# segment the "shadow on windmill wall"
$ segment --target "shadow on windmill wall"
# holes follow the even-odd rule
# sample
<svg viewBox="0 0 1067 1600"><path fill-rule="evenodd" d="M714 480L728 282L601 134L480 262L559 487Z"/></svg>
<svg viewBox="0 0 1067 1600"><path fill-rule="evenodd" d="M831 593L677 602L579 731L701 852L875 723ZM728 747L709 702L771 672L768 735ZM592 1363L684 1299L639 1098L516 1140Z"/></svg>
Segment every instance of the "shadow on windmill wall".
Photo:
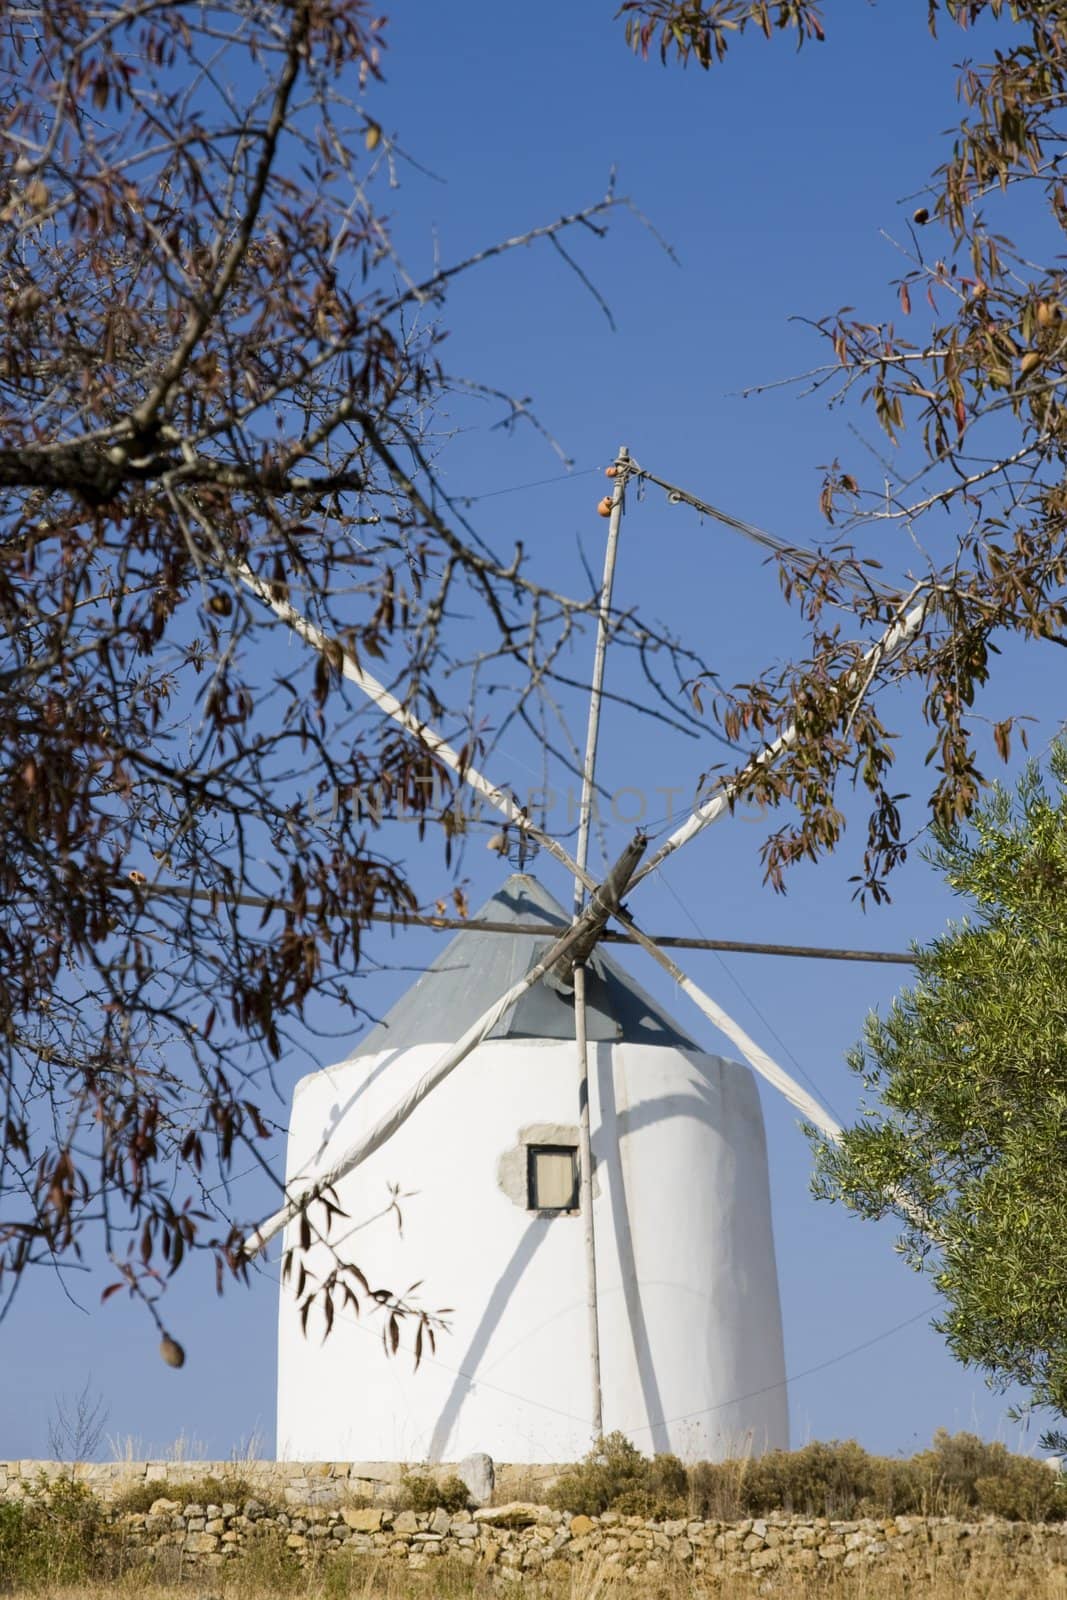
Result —
<svg viewBox="0 0 1067 1600"><path fill-rule="evenodd" d="M625 1146L627 1137L664 1120L679 1118L699 1121L719 1132L722 1128L723 1098L721 1086L708 1080L693 1084L689 1092L644 1099L635 1107L618 1108L610 1043L596 1046L595 1068L601 1119L594 1142L594 1161L609 1189L610 1226L615 1237L627 1326L645 1415L641 1430L657 1453L671 1448L639 1279L631 1213L632 1198L627 1192ZM498 1279L458 1365L459 1369L433 1430L428 1455L430 1463L442 1461L467 1396L478 1381L479 1369L516 1289L552 1227L568 1226L562 1219L533 1215ZM606 1428L634 1420L605 1418ZM599 1227L604 1228L609 1219L598 1205Z"/></svg>
<svg viewBox="0 0 1067 1600"><path fill-rule="evenodd" d="M547 1235L548 1230L558 1219L533 1215L503 1272L499 1276L481 1317L462 1357L451 1389L433 1430L427 1456L429 1464L441 1463L450 1437L468 1393L477 1382L479 1365L515 1290Z"/></svg>
<svg viewBox="0 0 1067 1600"><path fill-rule="evenodd" d="M611 1048L596 1046L596 1067L600 1114L600 1125L594 1159L606 1166L613 1228L618 1255L622 1289L634 1356L653 1452L659 1454L669 1449L664 1410L651 1349L637 1268L626 1185L622 1141L631 1130L628 1112L618 1113ZM674 1096L646 1104L647 1121L678 1114L680 1101L689 1097Z"/></svg>

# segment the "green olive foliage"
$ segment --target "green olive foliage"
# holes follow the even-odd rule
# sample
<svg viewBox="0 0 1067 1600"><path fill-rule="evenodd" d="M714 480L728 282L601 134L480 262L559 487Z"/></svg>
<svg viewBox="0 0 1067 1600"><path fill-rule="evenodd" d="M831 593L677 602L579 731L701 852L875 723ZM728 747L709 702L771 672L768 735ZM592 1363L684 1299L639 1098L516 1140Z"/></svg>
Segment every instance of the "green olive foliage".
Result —
<svg viewBox="0 0 1067 1600"><path fill-rule="evenodd" d="M869 1218L896 1212L907 1224L901 1247L913 1267L930 1271L949 1308L938 1324L956 1358L983 1371L993 1386L1023 1385L1033 1406L1067 1414L1067 971L1067 744L1054 747L1047 780L1031 764L1014 794L998 786L968 825L940 831L930 858L969 907L967 915L918 953L918 981L897 998L886 1017L869 1016L863 1042L848 1058L866 1091L862 1114L836 1147L811 1134L816 1146L815 1191Z"/></svg>

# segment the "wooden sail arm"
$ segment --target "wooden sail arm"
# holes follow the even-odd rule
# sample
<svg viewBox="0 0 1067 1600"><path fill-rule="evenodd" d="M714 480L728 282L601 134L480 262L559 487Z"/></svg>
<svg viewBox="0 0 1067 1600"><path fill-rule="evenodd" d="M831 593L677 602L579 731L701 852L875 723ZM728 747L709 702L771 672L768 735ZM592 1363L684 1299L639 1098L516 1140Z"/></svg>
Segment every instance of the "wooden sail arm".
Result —
<svg viewBox="0 0 1067 1600"><path fill-rule="evenodd" d="M842 681L847 688L855 685L861 700L877 667L892 659L921 628L929 608L929 598L925 597L893 622L880 639L865 652L857 666L850 669ZM741 788L741 779L731 783L726 783L692 813L664 842L652 855L635 877L635 885L658 868L665 859L729 811ZM790 724L777 739L764 747L749 764L748 772L770 765L796 742L797 726L795 722Z"/></svg>
<svg viewBox="0 0 1067 1600"><path fill-rule="evenodd" d="M350 652L342 650L342 671L389 716L403 726L514 825L524 830L593 892L600 888L585 868L519 808L511 798L460 757L442 737L407 711L380 683L360 667ZM622 908L617 899L610 913L674 980L693 1003L736 1045L748 1063L830 1138L840 1138L840 1126L795 1080L760 1050L745 1032L671 960ZM245 566L241 571L242 580L306 641L323 652L332 646L326 635ZM710 809L719 802L724 810L729 802L721 795L693 815L673 837L675 850L715 818ZM926 607L920 603L896 628L913 632L919 626ZM665 854L665 845L629 880L633 888ZM897 650L904 642L904 632L891 630L881 644L882 651ZM285 1207L262 1227L272 1229L267 1238L284 1226L291 1212ZM784 745L785 735L756 759L772 760ZM550 953L550 966L572 948L569 940ZM264 1228L252 1235L246 1250L254 1254ZM587 930L583 915L569 933Z"/></svg>

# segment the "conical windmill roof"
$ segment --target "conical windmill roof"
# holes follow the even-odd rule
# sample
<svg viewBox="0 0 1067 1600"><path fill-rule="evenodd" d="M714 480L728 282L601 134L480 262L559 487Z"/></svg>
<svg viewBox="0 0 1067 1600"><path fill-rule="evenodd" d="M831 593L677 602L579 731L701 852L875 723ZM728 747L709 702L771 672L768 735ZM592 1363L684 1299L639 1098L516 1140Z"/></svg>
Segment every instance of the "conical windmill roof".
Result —
<svg viewBox="0 0 1067 1600"><path fill-rule="evenodd" d="M536 964L553 940L525 934L470 929L459 933L420 978L358 1046L353 1056L457 1040L493 1003ZM600 946L587 965L587 1036L589 1040L650 1044L693 1050L701 1048ZM574 1039L574 996L550 980L543 979L523 995L492 1031L490 1038ZM512 874L472 919L512 923L545 923L563 931L572 920L556 899L529 874Z"/></svg>

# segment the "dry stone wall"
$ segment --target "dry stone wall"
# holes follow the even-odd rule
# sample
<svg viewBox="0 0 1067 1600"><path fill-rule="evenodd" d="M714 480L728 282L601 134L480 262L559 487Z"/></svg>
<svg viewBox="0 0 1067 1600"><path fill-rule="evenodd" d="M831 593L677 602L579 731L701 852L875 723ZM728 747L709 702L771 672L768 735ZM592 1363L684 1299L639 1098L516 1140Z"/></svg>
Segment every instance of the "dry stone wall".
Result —
<svg viewBox="0 0 1067 1600"><path fill-rule="evenodd" d="M126 1534L131 1545L173 1546L191 1560L220 1566L249 1540L271 1531L302 1561L344 1550L381 1562L422 1570L445 1558L490 1570L505 1580L529 1573L551 1578L567 1576L574 1564L611 1567L626 1577L647 1578L683 1569L699 1574L785 1574L799 1570L868 1569L875 1564L914 1573L918 1567L975 1565L1020 1571L1062 1565L1067 1557L1067 1537L1061 1527L989 1521L978 1524L923 1518L847 1521L779 1516L728 1524L681 1519L659 1522L607 1513L594 1519L521 1503L457 1514L342 1507L339 1511L316 1507L268 1516L260 1504L185 1507L161 1498L147 1515L126 1517Z"/></svg>
<svg viewBox="0 0 1067 1600"><path fill-rule="evenodd" d="M396 1505L400 1481L408 1470L431 1472L438 1480L456 1474L468 1482L473 1476L470 1461L426 1469L395 1462L292 1462L265 1460L215 1461L122 1460L104 1463L62 1463L34 1460L0 1460L0 1498L19 1496L21 1484L67 1475L85 1483L105 1504L140 1485L159 1483L161 1496L210 1476L224 1481L236 1477L251 1486L257 1498L269 1504L302 1505L331 1505L358 1496L385 1507ZM492 1463L497 1499L542 1498L547 1487L568 1467L551 1465L513 1465Z"/></svg>
<svg viewBox="0 0 1067 1600"><path fill-rule="evenodd" d="M577 1563L612 1568L621 1576L648 1578L677 1570L714 1575L750 1573L769 1579L802 1570L866 1571L875 1566L912 1575L929 1568L973 1566L1020 1573L1067 1564L1067 1530L1062 1524L1032 1525L990 1519L971 1523L946 1518L900 1517L842 1521L780 1514L734 1522L680 1519L658 1521L610 1513L595 1517L558 1512L541 1505L521 1501L452 1514L440 1508L430 1514L354 1502L359 1487L371 1480L362 1470L353 1475L337 1464L243 1463L240 1476L273 1485L270 1496L217 1503L188 1503L178 1481L206 1477L210 1463L146 1464L140 1478L121 1462L108 1467L82 1466L75 1474L98 1492L110 1489L112 1499L135 1482L160 1482L160 1494L145 1512L126 1512L113 1505L109 1518L126 1547L184 1566L217 1567L237 1558L251 1543L268 1537L283 1544L302 1563L337 1552L418 1570L448 1559L487 1570L504 1584L522 1575L565 1577ZM51 1477L64 1470L50 1463L0 1463L1 1492L17 1497L42 1469ZM215 1475L233 1475L233 1464L214 1464ZM165 1476L148 1477L149 1467L165 1468Z"/></svg>

